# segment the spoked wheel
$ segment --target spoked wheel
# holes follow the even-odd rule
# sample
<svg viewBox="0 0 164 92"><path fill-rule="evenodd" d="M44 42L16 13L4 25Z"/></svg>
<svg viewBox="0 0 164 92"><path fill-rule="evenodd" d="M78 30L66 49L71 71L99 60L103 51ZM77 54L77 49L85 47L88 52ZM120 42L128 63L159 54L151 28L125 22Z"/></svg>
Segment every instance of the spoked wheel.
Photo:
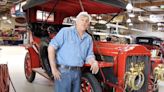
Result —
<svg viewBox="0 0 164 92"><path fill-rule="evenodd" d="M99 83L95 77L96 76L94 76L90 73L86 73L82 75L81 84L81 92L102 92L102 91L101 87Z"/></svg>
<svg viewBox="0 0 164 92"><path fill-rule="evenodd" d="M34 82L33 81L35 78L36 73L33 71L32 70L31 63L31 59L29 53L27 53L25 57L24 67L25 75L26 79L30 82Z"/></svg>

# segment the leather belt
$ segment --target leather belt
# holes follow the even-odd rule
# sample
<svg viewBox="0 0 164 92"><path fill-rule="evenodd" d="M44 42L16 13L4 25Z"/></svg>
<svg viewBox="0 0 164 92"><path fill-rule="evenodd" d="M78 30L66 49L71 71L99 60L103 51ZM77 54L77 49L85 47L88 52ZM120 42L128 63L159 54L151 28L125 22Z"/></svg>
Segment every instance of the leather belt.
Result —
<svg viewBox="0 0 164 92"><path fill-rule="evenodd" d="M62 65L57 65L58 68L61 68L69 70L81 70L81 67L76 66L72 66Z"/></svg>

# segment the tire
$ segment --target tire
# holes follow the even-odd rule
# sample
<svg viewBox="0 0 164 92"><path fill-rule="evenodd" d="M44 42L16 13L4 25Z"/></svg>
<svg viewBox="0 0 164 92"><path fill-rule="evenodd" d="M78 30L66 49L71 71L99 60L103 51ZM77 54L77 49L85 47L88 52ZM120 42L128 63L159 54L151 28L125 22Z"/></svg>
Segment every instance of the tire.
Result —
<svg viewBox="0 0 164 92"><path fill-rule="evenodd" d="M51 68L49 63L48 54L47 47L48 49L48 43L46 42L42 42L40 45L40 55L42 67L46 72L48 76L52 79L53 79L53 74L52 76Z"/></svg>
<svg viewBox="0 0 164 92"><path fill-rule="evenodd" d="M24 68L25 76L28 82L32 83L33 82L35 78L36 72L32 71L31 62L32 62L30 56L28 52L25 57Z"/></svg>
<svg viewBox="0 0 164 92"><path fill-rule="evenodd" d="M82 73L81 84L81 92L102 92L102 89L99 83L95 77L96 76L94 76L90 73L84 73L83 75ZM91 89L88 89L89 88Z"/></svg>

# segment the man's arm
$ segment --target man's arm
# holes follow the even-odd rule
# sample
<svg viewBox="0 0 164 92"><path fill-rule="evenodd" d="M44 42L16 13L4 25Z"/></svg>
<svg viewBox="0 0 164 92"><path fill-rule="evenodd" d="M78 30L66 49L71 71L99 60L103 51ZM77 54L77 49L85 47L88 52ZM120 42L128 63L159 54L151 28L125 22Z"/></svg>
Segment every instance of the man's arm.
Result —
<svg viewBox="0 0 164 92"><path fill-rule="evenodd" d="M93 74L97 74L99 70L98 61L95 60L95 58L90 58L88 61L88 62L91 66L90 70L91 70Z"/></svg>
<svg viewBox="0 0 164 92"><path fill-rule="evenodd" d="M88 49L88 54L86 58L86 62L90 64L91 66L90 70L91 70L93 74L94 74L98 73L99 69L98 63L95 59L95 56L93 52L93 42L94 41L90 40L90 45Z"/></svg>
<svg viewBox="0 0 164 92"><path fill-rule="evenodd" d="M56 58L55 53L56 55L55 50L55 48L53 46L49 45L48 48L48 54L49 62L51 67L52 73L54 77L55 80L59 80L60 79L60 75L61 75L57 68L56 63Z"/></svg>
<svg viewBox="0 0 164 92"><path fill-rule="evenodd" d="M48 56L51 68L52 72L53 75L55 80L61 79L60 78L60 73L57 68L56 63L56 51L58 48L59 50L62 45L63 45L64 41L64 32L67 30L64 28L62 28L52 40L51 38L51 40L48 47Z"/></svg>

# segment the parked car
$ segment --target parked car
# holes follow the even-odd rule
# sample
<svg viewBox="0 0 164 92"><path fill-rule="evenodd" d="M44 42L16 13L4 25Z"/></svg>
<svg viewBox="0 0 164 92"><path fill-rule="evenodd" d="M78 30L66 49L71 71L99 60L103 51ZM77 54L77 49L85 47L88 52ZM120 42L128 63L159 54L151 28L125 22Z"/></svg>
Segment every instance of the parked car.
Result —
<svg viewBox="0 0 164 92"><path fill-rule="evenodd" d="M93 34L98 37L99 35L101 41L102 40L106 40L110 38L112 41L113 36L114 37L118 40L112 43L128 44L134 43L134 37L137 35L144 33L146 31L132 28L130 29L124 26L110 23L109 23L105 25L107 26L105 30L97 29L98 31L93 30Z"/></svg>
<svg viewBox="0 0 164 92"><path fill-rule="evenodd" d="M136 43L139 44L143 45L148 48L148 49L152 51L152 57L157 57L157 56L161 58L164 58L164 33L162 32L150 32L146 33L136 37Z"/></svg>

